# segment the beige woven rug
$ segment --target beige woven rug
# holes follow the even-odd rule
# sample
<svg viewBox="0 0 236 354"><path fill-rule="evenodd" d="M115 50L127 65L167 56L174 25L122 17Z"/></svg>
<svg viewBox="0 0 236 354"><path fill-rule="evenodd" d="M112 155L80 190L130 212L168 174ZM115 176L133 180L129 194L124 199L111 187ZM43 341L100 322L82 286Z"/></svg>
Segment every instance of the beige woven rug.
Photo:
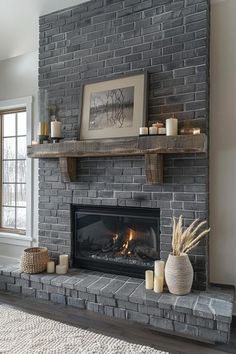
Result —
<svg viewBox="0 0 236 354"><path fill-rule="evenodd" d="M0 354L19 354L77 354L75 353L87 354L168 354L146 346L129 343L125 341L92 332L71 326L35 315L32 315L4 304L0 304Z"/></svg>

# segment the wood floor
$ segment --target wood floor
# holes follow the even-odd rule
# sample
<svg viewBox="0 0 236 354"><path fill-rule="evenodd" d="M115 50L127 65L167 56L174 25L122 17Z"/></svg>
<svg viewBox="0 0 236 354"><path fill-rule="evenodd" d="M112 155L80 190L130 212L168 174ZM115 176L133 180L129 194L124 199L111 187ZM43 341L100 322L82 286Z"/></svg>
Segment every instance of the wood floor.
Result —
<svg viewBox="0 0 236 354"><path fill-rule="evenodd" d="M93 312L84 310L80 310L62 305L54 304L44 301L40 301L40 307L39 305L39 301L21 296L0 292L0 303L3 303L11 305L30 313L38 315L78 327L98 332L105 335L111 336L131 342L150 346L160 350L166 351L172 354L207 354L236 353L236 327L232 328L231 341L229 345L212 345L200 343L196 341L180 338L151 330L143 325L136 324L116 319L111 319Z"/></svg>

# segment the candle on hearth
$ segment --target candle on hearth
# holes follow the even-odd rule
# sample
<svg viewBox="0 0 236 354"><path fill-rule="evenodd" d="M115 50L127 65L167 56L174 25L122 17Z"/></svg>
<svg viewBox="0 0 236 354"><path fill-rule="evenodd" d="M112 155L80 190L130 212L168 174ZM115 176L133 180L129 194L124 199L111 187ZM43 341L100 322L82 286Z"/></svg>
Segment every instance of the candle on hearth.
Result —
<svg viewBox="0 0 236 354"><path fill-rule="evenodd" d="M56 274L61 275L63 275L67 273L67 269L66 265L57 265L56 268Z"/></svg>
<svg viewBox="0 0 236 354"><path fill-rule="evenodd" d="M174 136L178 135L178 120L175 118L170 118L166 120L166 135L169 136Z"/></svg>
<svg viewBox="0 0 236 354"><path fill-rule="evenodd" d="M61 124L62 126L61 122L60 122L56 120L52 121L51 122L51 138L61 138Z"/></svg>
<svg viewBox="0 0 236 354"><path fill-rule="evenodd" d="M69 256L67 255L60 255L59 258L59 264L62 266L66 266L68 271L69 265Z"/></svg>
<svg viewBox="0 0 236 354"><path fill-rule="evenodd" d="M148 128L146 127L140 127L139 132L140 135L148 135Z"/></svg>
<svg viewBox="0 0 236 354"><path fill-rule="evenodd" d="M150 289L149 290L153 289L153 271L151 270L147 270L145 273L145 277L146 289Z"/></svg>
<svg viewBox="0 0 236 354"><path fill-rule="evenodd" d="M158 132L158 128L155 126L151 126L153 127L149 127L149 135L157 135Z"/></svg>
<svg viewBox="0 0 236 354"><path fill-rule="evenodd" d="M47 273L54 273L55 271L55 262L53 261L49 261L47 264Z"/></svg>
<svg viewBox="0 0 236 354"><path fill-rule="evenodd" d="M158 134L161 135L166 135L166 128L165 127L161 127L159 128L158 129Z"/></svg>
<svg viewBox="0 0 236 354"><path fill-rule="evenodd" d="M162 293L163 292L164 278L160 276L156 276L155 274L154 279L154 292L158 293Z"/></svg>
<svg viewBox="0 0 236 354"><path fill-rule="evenodd" d="M156 260L154 263L154 275L157 276L165 278L164 277L164 270L165 262L161 260Z"/></svg>

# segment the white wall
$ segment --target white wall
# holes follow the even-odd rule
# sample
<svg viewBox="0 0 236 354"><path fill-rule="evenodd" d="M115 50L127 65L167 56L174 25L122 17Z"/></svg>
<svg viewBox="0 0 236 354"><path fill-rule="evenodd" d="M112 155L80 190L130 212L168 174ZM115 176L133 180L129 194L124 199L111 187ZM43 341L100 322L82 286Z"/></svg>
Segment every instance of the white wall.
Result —
<svg viewBox="0 0 236 354"><path fill-rule="evenodd" d="M211 281L236 285L236 34L236 24L235 20L236 8L236 0L217 1L212 0L211 17L211 76L210 81L211 85L210 114L210 221L211 225L210 244L210 277ZM236 306L234 311L236 314Z"/></svg>
<svg viewBox="0 0 236 354"><path fill-rule="evenodd" d="M30 96L33 96L33 126L36 122L37 118L37 102L38 80L38 52L33 52L6 60L0 61L0 101ZM0 242L0 260L2 256L7 257L19 258L21 256L23 249L32 245L27 241L23 241L24 237L22 235L22 240L4 240L4 242ZM34 186L37 186L37 178L38 180L37 171L37 162L33 161L34 165L33 170L34 170L33 179ZM34 200L34 210L37 210L38 196L37 189L36 187L33 194ZM37 213L34 213L34 217L35 235L32 235L36 241L37 233Z"/></svg>

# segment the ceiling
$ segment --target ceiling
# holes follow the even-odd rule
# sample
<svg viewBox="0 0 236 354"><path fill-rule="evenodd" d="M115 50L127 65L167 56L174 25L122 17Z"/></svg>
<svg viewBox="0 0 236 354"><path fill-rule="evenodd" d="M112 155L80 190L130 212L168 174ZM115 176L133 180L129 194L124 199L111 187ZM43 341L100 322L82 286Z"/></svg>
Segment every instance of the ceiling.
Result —
<svg viewBox="0 0 236 354"><path fill-rule="evenodd" d="M87 0L6 0L0 0L0 60L2 60L21 55L38 49L38 20L39 16L76 5L84 2Z"/></svg>

